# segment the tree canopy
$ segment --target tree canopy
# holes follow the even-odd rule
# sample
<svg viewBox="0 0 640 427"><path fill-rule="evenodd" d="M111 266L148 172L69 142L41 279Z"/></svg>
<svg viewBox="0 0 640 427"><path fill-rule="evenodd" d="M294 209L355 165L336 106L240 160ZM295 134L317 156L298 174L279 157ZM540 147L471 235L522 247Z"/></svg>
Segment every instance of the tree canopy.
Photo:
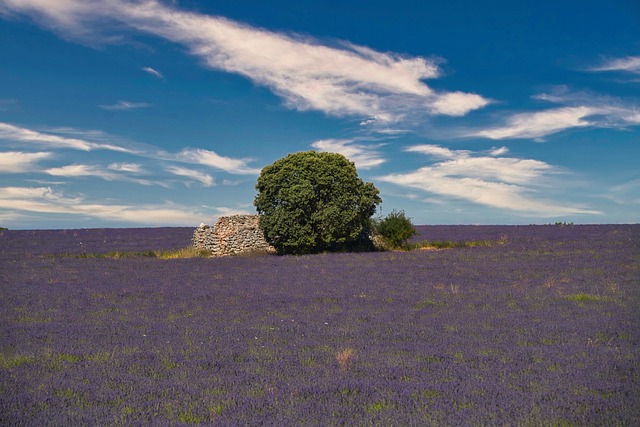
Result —
<svg viewBox="0 0 640 427"><path fill-rule="evenodd" d="M410 218L407 217L404 211L399 211L393 210L390 214L376 223L376 230L391 248L400 248L406 243L408 239L417 234L417 232Z"/></svg>
<svg viewBox="0 0 640 427"><path fill-rule="evenodd" d="M266 240L281 253L298 254L318 252L348 245L357 241L368 228L370 221L381 201L378 189L371 183L363 181L358 175L355 164L340 154L324 152L308 151L291 154L262 169L256 185L257 194L254 203L260 217L260 226L264 233Z"/></svg>

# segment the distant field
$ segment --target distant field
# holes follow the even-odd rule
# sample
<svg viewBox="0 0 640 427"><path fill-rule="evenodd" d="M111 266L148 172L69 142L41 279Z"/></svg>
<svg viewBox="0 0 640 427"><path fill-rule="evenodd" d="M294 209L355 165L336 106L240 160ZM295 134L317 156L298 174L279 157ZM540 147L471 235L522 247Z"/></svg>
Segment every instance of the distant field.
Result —
<svg viewBox="0 0 640 427"><path fill-rule="evenodd" d="M420 226L415 240L460 242L485 241L487 245L404 252L348 253L296 256L165 259L143 255L151 251L168 251L189 246L193 228L0 231L0 425L297 425L625 425L640 425L640 225L595 226ZM119 251L138 255L118 258L86 256Z"/></svg>

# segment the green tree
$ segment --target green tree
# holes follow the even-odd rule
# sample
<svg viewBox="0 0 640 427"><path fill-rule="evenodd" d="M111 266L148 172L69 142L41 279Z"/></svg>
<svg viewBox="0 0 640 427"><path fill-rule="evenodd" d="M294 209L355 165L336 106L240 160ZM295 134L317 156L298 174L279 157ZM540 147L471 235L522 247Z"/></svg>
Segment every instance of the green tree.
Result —
<svg viewBox="0 0 640 427"><path fill-rule="evenodd" d="M406 216L404 211L398 211L394 210L376 224L376 230L388 245L393 248L398 248L405 244L409 238L417 234L415 228L410 219Z"/></svg>
<svg viewBox="0 0 640 427"><path fill-rule="evenodd" d="M312 253L344 247L357 242L361 235L366 232L376 208L381 202L378 189L371 183L365 182L359 178L354 164L340 154L324 152L309 151L291 154L262 169L256 185L257 194L254 204L260 217L260 226L264 233L266 240L277 249L279 253L294 254Z"/></svg>

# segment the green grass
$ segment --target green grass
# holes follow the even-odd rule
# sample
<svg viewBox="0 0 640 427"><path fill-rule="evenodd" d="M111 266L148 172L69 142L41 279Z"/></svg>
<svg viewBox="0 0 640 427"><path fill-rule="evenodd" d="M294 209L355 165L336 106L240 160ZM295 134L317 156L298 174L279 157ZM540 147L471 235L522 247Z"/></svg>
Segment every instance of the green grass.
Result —
<svg viewBox="0 0 640 427"><path fill-rule="evenodd" d="M81 253L77 254L69 253L63 254L60 256L84 259L104 258L113 259L136 258L178 259L193 258L206 258L212 255L211 251L205 249L201 249L190 246L188 247L175 250L163 251L156 250L138 251L114 251L103 253ZM56 255L49 255L52 257L56 257Z"/></svg>
<svg viewBox="0 0 640 427"><path fill-rule="evenodd" d="M392 402L386 400L382 400L377 402L367 405L367 409L366 407L368 413L375 413L381 411L388 410L392 410L396 408L396 405Z"/></svg>
<svg viewBox="0 0 640 427"><path fill-rule="evenodd" d="M575 294L566 295L564 298L570 301L581 303L598 302L607 300L606 298L601 296L585 293L579 293Z"/></svg>
<svg viewBox="0 0 640 427"><path fill-rule="evenodd" d="M430 400L434 399L440 396L441 394L440 392L434 389L425 389L419 392L414 392L413 395L414 398L420 398Z"/></svg>
<svg viewBox="0 0 640 427"><path fill-rule="evenodd" d="M93 259L100 258L115 259L138 258L175 259L198 258L207 258L213 255L210 250L197 248L193 246L189 246L181 249L164 251L156 250L134 251L113 251L101 253L88 253L86 252L78 253L50 254L46 256L53 258L62 257L70 257L80 259ZM408 243L397 249L409 251L424 249L446 249L468 247L474 247L491 246L505 243L501 240L497 241L484 240L470 241L429 241L426 240L415 243ZM236 256L249 257L271 255L269 251L256 250L252 251L241 252Z"/></svg>
<svg viewBox="0 0 640 427"><path fill-rule="evenodd" d="M466 247L473 247L492 246L496 244L502 244L502 241L479 240L473 241L447 241L449 240L431 241L426 240L405 245L405 250L433 249L446 249Z"/></svg>
<svg viewBox="0 0 640 427"><path fill-rule="evenodd" d="M32 356L28 355L18 355L10 356L3 354L5 353L0 353L0 369L8 369L20 366L26 364L32 364L36 362L36 358Z"/></svg>
<svg viewBox="0 0 640 427"><path fill-rule="evenodd" d="M436 301L432 299L424 299L414 304L414 308L418 310L422 309L428 306L444 306L447 304L444 302Z"/></svg>

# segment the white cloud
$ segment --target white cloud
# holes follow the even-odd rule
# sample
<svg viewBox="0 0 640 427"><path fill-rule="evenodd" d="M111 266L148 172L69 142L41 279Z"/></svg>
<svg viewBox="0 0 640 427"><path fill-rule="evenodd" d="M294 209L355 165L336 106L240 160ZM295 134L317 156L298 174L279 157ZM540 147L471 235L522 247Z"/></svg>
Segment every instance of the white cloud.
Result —
<svg viewBox="0 0 640 427"><path fill-rule="evenodd" d="M81 202L81 198L69 198L63 199L59 193L55 193L50 187L0 187L0 204L3 210L13 210L43 213L66 213L69 206L79 205Z"/></svg>
<svg viewBox="0 0 640 427"><path fill-rule="evenodd" d="M628 56L623 58L614 58L608 59L598 66L588 69L591 71L619 71L628 72L636 74L640 74L640 56Z"/></svg>
<svg viewBox="0 0 640 427"><path fill-rule="evenodd" d="M540 177L545 172L553 170L551 166L546 163L539 161L527 159L486 157L462 157L462 158L440 163L433 167L436 172L444 176L453 176L477 178L484 180L495 181L513 184L527 184Z"/></svg>
<svg viewBox="0 0 640 427"><path fill-rule="evenodd" d="M626 124L635 125L640 125L640 111L625 111L621 116L621 117Z"/></svg>
<svg viewBox="0 0 640 427"><path fill-rule="evenodd" d="M169 225L184 226L191 226L201 223L209 216L189 206L178 205L168 202L162 204L140 205L112 204L96 203L81 196L70 197L61 192L57 192L48 187L0 187L0 206L3 211L0 215L11 218L18 215L14 212L47 213L73 215L98 219L108 221L114 221L151 226L165 226Z"/></svg>
<svg viewBox="0 0 640 427"><path fill-rule="evenodd" d="M142 165L134 163L112 163L108 165L108 169L120 172L139 174L144 173Z"/></svg>
<svg viewBox="0 0 640 427"><path fill-rule="evenodd" d="M175 155L167 155L165 159L169 159L183 162L203 165L228 172L234 174L259 174L260 170L247 166L251 159L238 159L222 156L213 151L195 148L186 148Z"/></svg>
<svg viewBox="0 0 640 427"><path fill-rule="evenodd" d="M46 146L50 148L71 149L83 151L100 150L108 150L135 154L135 151L115 144L102 142L94 142L84 139L72 137L61 136L53 132L45 132L37 131L5 123L0 122L0 140L23 142Z"/></svg>
<svg viewBox="0 0 640 427"><path fill-rule="evenodd" d="M60 176L68 178L93 177L104 179L105 181L130 180L124 175L122 175L112 172L97 165L74 164L53 168L45 169L43 172L53 176Z"/></svg>
<svg viewBox="0 0 640 427"><path fill-rule="evenodd" d="M27 153L23 152L0 152L0 173L20 173L33 171L39 161L45 159L52 157L52 153L44 152Z"/></svg>
<svg viewBox="0 0 640 427"><path fill-rule="evenodd" d="M487 129L470 133L468 136L477 136L492 139L521 138L532 138L536 139L571 128L592 126L593 122L585 119L588 117L599 113L598 109L585 106L579 106L577 107L562 107L539 112L525 113L515 114L508 119L506 125Z"/></svg>
<svg viewBox="0 0 640 427"><path fill-rule="evenodd" d="M411 130L407 129L397 129L386 127L379 127L375 130L377 134L387 135L393 137L399 135L411 133ZM368 124L369 121L362 122L361 125L371 124L375 124L375 120L374 120L369 123Z"/></svg>
<svg viewBox="0 0 640 427"><path fill-rule="evenodd" d="M437 92L428 87L422 80L439 77L440 70L436 62L420 57L410 57L392 53L382 53L369 48L344 42L330 46L311 39L255 28L224 18L183 11L154 0L139 2L108 0L89 2L30 0L4 0L4 12L22 13L34 16L43 25L52 28L63 35L83 39L95 38L111 24L114 31L118 29L116 23L161 37L184 46L210 68L243 75L257 84L265 86L284 99L287 106L300 110L318 110L334 116L357 116L374 118L376 123L383 125L404 120L409 116L436 114L459 116L487 105L490 101L478 95L459 92Z"/></svg>
<svg viewBox="0 0 640 427"><path fill-rule="evenodd" d="M108 181L122 181L131 182L147 186L158 185L169 189L169 184L161 181L154 181L145 179L141 179L129 176L120 172L130 173L131 171L122 169L112 168L113 164L106 169L99 165L74 164L46 169L41 172L54 176L69 178L99 178ZM138 174L138 171L133 172Z"/></svg>
<svg viewBox="0 0 640 427"><path fill-rule="evenodd" d="M549 173L557 173L554 167L544 162L527 159L487 157L463 150L452 150L432 145L411 146L406 150L435 156L443 160L411 172L385 175L377 178L380 180L442 196L469 201L475 203L500 209L505 209L524 214L545 217L572 214L598 214L601 213L581 206L569 206L536 197L536 192L541 188Z"/></svg>
<svg viewBox="0 0 640 427"><path fill-rule="evenodd" d="M572 92L565 86L555 86L550 92L533 95L533 99L562 105L561 106L541 111L514 114L507 118L505 124L467 133L466 136L484 137L497 140L512 138L530 138L538 140L542 140L545 136L575 128L614 128L623 129L633 126L640 125L640 106L631 101L586 91L578 92Z"/></svg>
<svg viewBox="0 0 640 427"><path fill-rule="evenodd" d="M210 187L214 185L214 180L212 176L203 172L181 167L174 166L170 166L165 169L169 172L175 175L187 177L191 179L201 183L206 187Z"/></svg>
<svg viewBox="0 0 640 427"><path fill-rule="evenodd" d="M109 105L100 105L99 107L105 110L116 111L132 110L135 109L146 108L150 106L150 104L142 102L135 102L119 100L117 103Z"/></svg>
<svg viewBox="0 0 640 427"><path fill-rule="evenodd" d="M414 152L432 156L435 157L445 159L453 159L463 157L467 157L470 152L461 150L452 150L441 146L430 144L423 144L407 147L404 151L410 152Z"/></svg>
<svg viewBox="0 0 640 427"><path fill-rule="evenodd" d="M512 184L523 184L541 176L543 172L552 170L551 166L543 162L534 160L500 157L479 156L475 153L467 150L452 150L436 145L419 145L408 147L406 151L430 155L444 160L429 168L438 175L444 176L467 177L500 181Z"/></svg>
<svg viewBox="0 0 640 427"><path fill-rule="evenodd" d="M71 177L98 177L107 180L115 180L121 177L114 173L104 169L97 165L75 164L46 169L44 172L52 176Z"/></svg>
<svg viewBox="0 0 640 427"><path fill-rule="evenodd" d="M405 148L405 151L410 152L414 152L431 156L432 157L443 159L469 159L474 153L468 150L452 150L448 148L437 145L429 144L422 144ZM508 147L501 147L499 148L492 148L486 153L490 156L498 157L509 152Z"/></svg>
<svg viewBox="0 0 640 427"><path fill-rule="evenodd" d="M489 152L489 155L494 156L500 156L508 153L509 151L509 149L508 148L503 146L504 147L494 148Z"/></svg>
<svg viewBox="0 0 640 427"><path fill-rule="evenodd" d="M431 111L435 114L439 114L453 116L464 116L470 111L482 108L491 103L491 101L476 94L472 94L460 92L452 92L440 95L436 97L431 106Z"/></svg>
<svg viewBox="0 0 640 427"><path fill-rule="evenodd" d="M161 72L150 67L143 67L142 70L149 74L154 76L160 79L163 79L164 77Z"/></svg>
<svg viewBox="0 0 640 427"><path fill-rule="evenodd" d="M377 150L380 146L380 144L371 145L359 144L352 139L324 139L312 143L311 146L319 151L339 153L343 155L351 161L353 161L358 169L369 169L384 164L385 160Z"/></svg>
<svg viewBox="0 0 640 427"><path fill-rule="evenodd" d="M210 150L195 148L186 148L177 153L169 153L151 145L136 143L128 141L118 141L117 137L110 136L98 131L84 131L76 129L66 128L53 129L47 132L43 132L0 122L0 140L5 140L9 142L31 143L37 145L42 145L54 149L71 149L84 151L101 150L107 150L134 155L139 157L167 161L198 164L234 174L258 174L261 170L248 166L252 159L237 159L220 155ZM113 163L108 169L124 172L140 173L139 166L131 163ZM125 143L135 148L124 147ZM68 137L62 135L72 135L75 137Z"/></svg>

